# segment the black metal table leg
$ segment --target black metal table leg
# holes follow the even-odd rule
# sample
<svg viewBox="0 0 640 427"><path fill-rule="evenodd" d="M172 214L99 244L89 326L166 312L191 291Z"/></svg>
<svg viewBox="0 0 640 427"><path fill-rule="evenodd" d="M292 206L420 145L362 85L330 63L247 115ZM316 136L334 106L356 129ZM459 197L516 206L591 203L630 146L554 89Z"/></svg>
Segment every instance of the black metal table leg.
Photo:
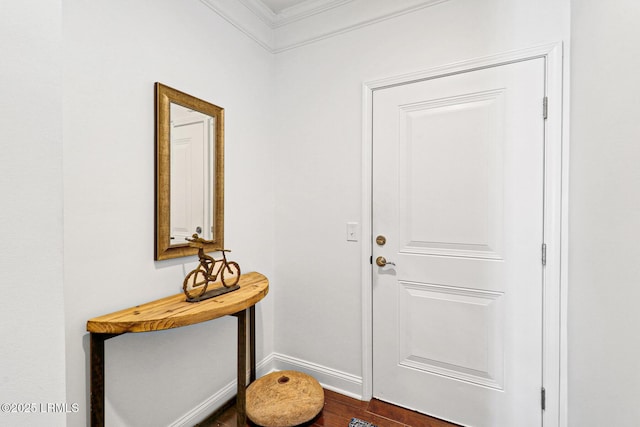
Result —
<svg viewBox="0 0 640 427"><path fill-rule="evenodd" d="M90 404L91 408L90 417L91 427L105 427L104 397L104 342L108 339L116 336L120 334L110 334L90 333Z"/></svg>
<svg viewBox="0 0 640 427"><path fill-rule="evenodd" d="M236 407L237 415L237 427L246 427L246 398L247 376L247 310L237 313L238 323L238 345L237 354L238 352L237 369L238 380L237 387Z"/></svg>
<svg viewBox="0 0 640 427"><path fill-rule="evenodd" d="M256 321L255 316L255 304L249 308L249 336L250 344L249 342L250 350L250 383L256 380L256 340L255 333L256 329L255 325Z"/></svg>

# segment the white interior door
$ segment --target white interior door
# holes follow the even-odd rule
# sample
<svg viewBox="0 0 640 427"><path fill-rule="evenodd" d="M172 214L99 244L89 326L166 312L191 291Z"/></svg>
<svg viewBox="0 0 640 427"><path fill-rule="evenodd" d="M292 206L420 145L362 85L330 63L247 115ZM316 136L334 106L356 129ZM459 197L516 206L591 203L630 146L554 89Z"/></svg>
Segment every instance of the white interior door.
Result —
<svg viewBox="0 0 640 427"><path fill-rule="evenodd" d="M543 102L545 94L545 60L540 58L376 90L373 96L373 234L387 237L384 244L373 243L373 397L467 426L504 427L540 426L542 422L541 393L542 386L543 244L544 133ZM378 256L396 265L376 266Z"/></svg>
<svg viewBox="0 0 640 427"><path fill-rule="evenodd" d="M171 172L170 195L170 225L172 244L186 244L185 238L190 237L195 233L206 238L205 232L210 221L204 221L207 217L205 201L209 200L205 192L208 167L207 142L208 134L207 123L204 119L177 121L172 122L171 133L171 147L170 166Z"/></svg>

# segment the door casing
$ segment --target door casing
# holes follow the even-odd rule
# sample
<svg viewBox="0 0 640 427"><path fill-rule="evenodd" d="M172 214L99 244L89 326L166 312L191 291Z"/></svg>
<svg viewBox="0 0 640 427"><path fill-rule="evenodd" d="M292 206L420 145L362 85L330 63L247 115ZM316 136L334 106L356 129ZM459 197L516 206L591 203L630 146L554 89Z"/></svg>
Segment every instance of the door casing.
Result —
<svg viewBox="0 0 640 427"><path fill-rule="evenodd" d="M373 92L378 89L485 68L541 57L545 59L545 92L548 99L547 116L545 127L544 241L547 247L543 284L543 384L545 388L546 404L543 413L543 426L548 427L563 427L567 425L567 364L566 339L568 240L568 184L569 147L566 143L568 131L563 126L563 43L554 43L451 64L422 71L367 82L363 84L362 199L362 228L363 232L362 251L362 373L362 399L367 400L372 399L373 379L372 325L373 321L372 267L370 260L373 252L372 217L372 122Z"/></svg>

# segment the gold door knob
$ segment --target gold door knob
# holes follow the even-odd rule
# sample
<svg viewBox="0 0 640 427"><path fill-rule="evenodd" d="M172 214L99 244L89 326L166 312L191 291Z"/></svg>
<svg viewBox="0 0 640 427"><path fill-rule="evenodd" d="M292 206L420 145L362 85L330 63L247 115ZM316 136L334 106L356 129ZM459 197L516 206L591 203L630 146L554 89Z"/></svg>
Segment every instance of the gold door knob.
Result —
<svg viewBox="0 0 640 427"><path fill-rule="evenodd" d="M386 237L382 235L378 235L376 238L376 243L381 246L385 245L386 243Z"/></svg>
<svg viewBox="0 0 640 427"><path fill-rule="evenodd" d="M387 261L385 257L380 256L376 258L376 264L380 267L382 267L386 265L394 265L395 267L395 263L393 262Z"/></svg>

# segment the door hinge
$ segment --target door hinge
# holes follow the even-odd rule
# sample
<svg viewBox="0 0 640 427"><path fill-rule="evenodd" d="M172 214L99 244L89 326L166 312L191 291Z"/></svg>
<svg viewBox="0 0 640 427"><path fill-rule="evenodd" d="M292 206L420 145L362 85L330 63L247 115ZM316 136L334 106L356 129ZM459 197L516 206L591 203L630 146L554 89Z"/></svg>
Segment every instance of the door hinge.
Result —
<svg viewBox="0 0 640 427"><path fill-rule="evenodd" d="M548 97L545 96L543 99L543 119L545 119L546 120L548 116Z"/></svg>
<svg viewBox="0 0 640 427"><path fill-rule="evenodd" d="M544 266L546 265L547 257L547 246L544 242L542 245L542 257L541 255L542 265Z"/></svg>
<svg viewBox="0 0 640 427"><path fill-rule="evenodd" d="M541 409L544 410L546 409L546 391L544 387L541 390Z"/></svg>

